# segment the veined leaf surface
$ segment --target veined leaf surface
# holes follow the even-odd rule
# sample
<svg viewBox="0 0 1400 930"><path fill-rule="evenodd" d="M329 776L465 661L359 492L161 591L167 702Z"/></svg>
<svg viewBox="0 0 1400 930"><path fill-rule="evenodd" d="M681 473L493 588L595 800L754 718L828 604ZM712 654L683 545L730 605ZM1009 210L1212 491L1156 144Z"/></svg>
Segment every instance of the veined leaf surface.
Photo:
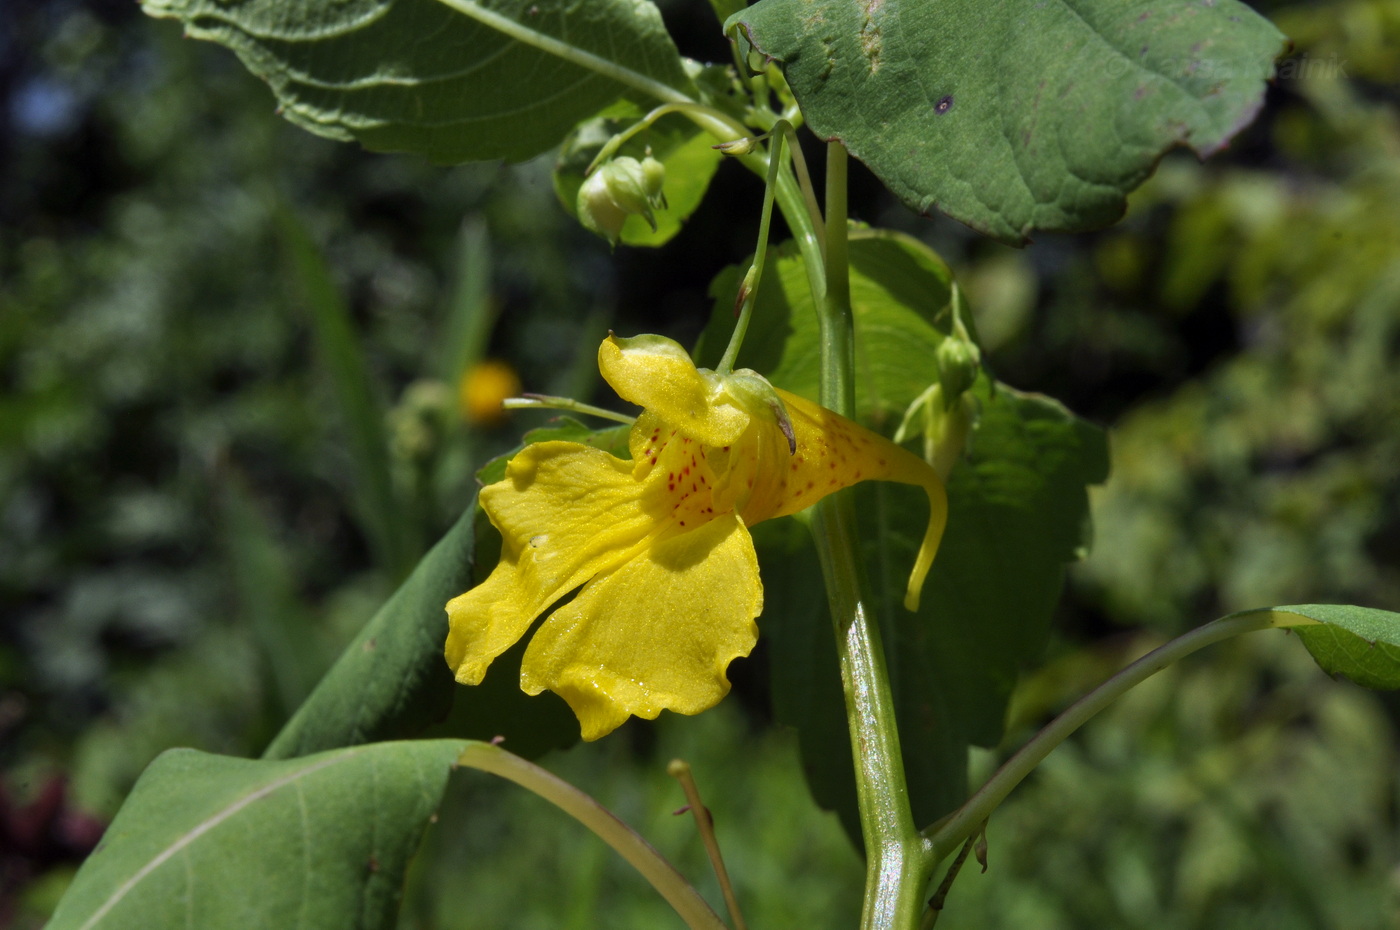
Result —
<svg viewBox="0 0 1400 930"><path fill-rule="evenodd" d="M218 42L232 48L251 72L271 85L284 115L303 129L339 140L356 140L372 150L416 152L442 164L493 159L522 160L554 147L574 125L622 97L650 101L687 99L696 91L651 0L343 0L333 3L310 0L246 0L237 4L210 0L143 0L143 8L153 16L181 19L189 36Z"/></svg>
<svg viewBox="0 0 1400 930"><path fill-rule="evenodd" d="M727 29L741 28L758 51L779 61L811 129L823 138L840 140L913 209L941 211L1006 243L1024 243L1034 230L1081 230L1107 225L1123 214L1126 193L1144 181L1166 149L1185 144L1203 157L1219 149L1256 114L1284 38L1272 25L1237 0L926 0L763 0L729 19Z"/></svg>

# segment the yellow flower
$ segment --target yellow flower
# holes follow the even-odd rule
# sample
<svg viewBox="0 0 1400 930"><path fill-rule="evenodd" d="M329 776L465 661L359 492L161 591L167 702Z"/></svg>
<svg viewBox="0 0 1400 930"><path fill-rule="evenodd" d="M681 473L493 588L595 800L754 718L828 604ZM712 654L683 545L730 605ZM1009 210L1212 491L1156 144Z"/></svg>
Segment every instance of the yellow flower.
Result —
<svg viewBox="0 0 1400 930"><path fill-rule="evenodd" d="M464 371L458 385L459 407L465 419L474 426L497 426L505 421L508 413L501 405L504 400L518 395L521 389L520 380L512 366L502 360L486 359Z"/></svg>
<svg viewBox="0 0 1400 930"><path fill-rule="evenodd" d="M542 622L522 657L521 686L530 695L549 689L564 697L579 719L584 740L598 739L633 715L653 719L664 709L692 715L715 705L730 689L725 672L731 660L751 652L764 599L749 525L803 510L827 494L863 480L887 480L923 486L932 514L910 578L904 604L913 610L946 521L946 496L940 479L922 459L829 410L773 387L751 371L723 375L697 368L681 346L660 336L609 337L599 349L600 371L621 397L645 408L630 433L631 462L582 444L554 441L528 445L509 462L505 480L482 489L480 503L503 537L501 561L484 583L449 602L450 631L445 654L460 683L478 684L492 660L520 639L538 616L576 588L579 593Z"/></svg>

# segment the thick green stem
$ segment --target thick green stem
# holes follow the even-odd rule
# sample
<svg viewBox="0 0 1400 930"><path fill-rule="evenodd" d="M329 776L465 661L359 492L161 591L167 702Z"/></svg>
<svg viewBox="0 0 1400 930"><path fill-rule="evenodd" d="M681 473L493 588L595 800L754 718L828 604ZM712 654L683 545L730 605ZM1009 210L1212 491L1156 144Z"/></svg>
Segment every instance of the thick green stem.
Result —
<svg viewBox="0 0 1400 930"><path fill-rule="evenodd" d="M849 491L827 496L815 506L813 529L834 623L853 750L860 816L867 859L866 891L861 924L864 930L916 928L933 862L927 842L917 831L912 820L888 673L867 585L857 553L854 510ZM821 401L826 406L850 417L854 412L852 329L847 248L846 152L838 142L828 144L824 289L818 298L822 344Z"/></svg>
<svg viewBox="0 0 1400 930"><path fill-rule="evenodd" d="M1005 798L1051 751L1096 714L1133 687L1179 660L1206 646L1241 634L1274 627L1288 627L1303 622L1300 617L1265 611L1253 611L1221 618L1173 640L1135 661L1064 711L1004 763L990 779L949 818L926 831L936 860L945 857L973 834Z"/></svg>

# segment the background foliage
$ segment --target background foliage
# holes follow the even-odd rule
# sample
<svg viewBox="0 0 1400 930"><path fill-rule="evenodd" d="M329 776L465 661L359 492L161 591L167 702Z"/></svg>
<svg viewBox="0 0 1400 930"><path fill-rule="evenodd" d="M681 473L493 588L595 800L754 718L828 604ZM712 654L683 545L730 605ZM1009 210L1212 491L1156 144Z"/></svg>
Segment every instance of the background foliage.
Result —
<svg viewBox="0 0 1400 930"><path fill-rule="evenodd" d="M146 763L168 746L255 757L417 557L452 525L472 493L471 469L543 419L467 423L457 382L484 355L505 359L529 389L587 397L594 388L592 349L608 326L695 339L709 314L709 277L751 249L758 185L735 166L720 166L713 199L755 209L702 208L662 252L608 251L557 207L548 157L510 168L478 165L447 170L318 140L272 117L272 96L226 52L140 16L130 3L6 3L0 42L0 428L0 881L0 922L37 926ZM1400 3L1352 1L1261 7L1297 44L1259 122L1207 166L1173 155L1135 196L1125 222L1095 236L1045 236L1022 252L979 239L950 221L919 219L857 175L852 214L932 243L965 286L996 376L1112 428L1113 477L1093 498L1097 543L1071 580L1047 663L1015 692L1009 743L1149 642L1232 610L1267 603L1400 604L1400 276L1400 62ZM1061 750L992 822L990 872L961 879L944 925L1398 927L1396 700L1325 681L1297 645L1271 634L1208 652L1138 693ZM694 877L703 872L689 829L656 820L681 802L659 770L678 751L695 765L755 924L826 923L857 908L859 871L842 832L799 793L776 791L800 766L792 741L753 727L768 718L767 647L734 669L737 693L718 714L627 726L616 739L546 759L655 838ZM656 925L659 903L609 855L510 787L455 775L443 821L414 867L405 927L513 926L521 906L570 925ZM662 9L683 53L719 61L728 57L703 5L672 3ZM389 505L413 516L403 539L385 539L375 515ZM763 921L763 889L777 886L788 908ZM357 365L370 372L365 397L342 387ZM558 844L511 842L519 834L560 837ZM358 492L377 468L379 500Z"/></svg>

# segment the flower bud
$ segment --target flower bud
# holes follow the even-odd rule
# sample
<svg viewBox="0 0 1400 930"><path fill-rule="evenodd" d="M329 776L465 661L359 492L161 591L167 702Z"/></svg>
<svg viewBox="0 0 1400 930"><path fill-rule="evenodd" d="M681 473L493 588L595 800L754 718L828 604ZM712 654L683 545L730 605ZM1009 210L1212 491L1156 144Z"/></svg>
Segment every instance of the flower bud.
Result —
<svg viewBox="0 0 1400 930"><path fill-rule="evenodd" d="M624 223L629 215L641 215L655 231L656 225L642 164L632 157L623 156L604 164L585 180L579 191L576 207L581 222L589 229L607 238L612 245L616 245Z"/></svg>
<svg viewBox="0 0 1400 930"><path fill-rule="evenodd" d="M667 204L664 191L665 173L665 167L663 163L652 156L649 151L641 163L641 168L644 190L650 205L656 209L667 209Z"/></svg>
<svg viewBox="0 0 1400 930"><path fill-rule="evenodd" d="M950 336L941 342L934 354L946 407L951 407L966 390L975 382L980 366L980 350L975 344L966 339Z"/></svg>
<svg viewBox="0 0 1400 930"><path fill-rule="evenodd" d="M725 155L732 156L741 156L751 153L756 147L756 140L751 137L744 137L739 139L722 142L711 147Z"/></svg>

